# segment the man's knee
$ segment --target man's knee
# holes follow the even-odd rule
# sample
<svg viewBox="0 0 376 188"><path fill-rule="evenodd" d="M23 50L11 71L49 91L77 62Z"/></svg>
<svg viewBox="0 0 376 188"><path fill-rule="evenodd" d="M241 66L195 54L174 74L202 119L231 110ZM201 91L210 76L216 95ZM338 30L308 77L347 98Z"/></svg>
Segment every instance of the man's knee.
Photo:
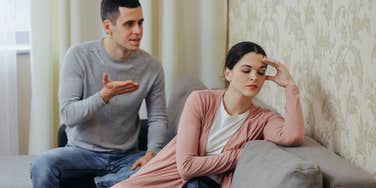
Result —
<svg viewBox="0 0 376 188"><path fill-rule="evenodd" d="M31 176L47 177L49 175L55 175L55 177L58 173L59 165L58 166L59 162L58 163L59 158L56 158L52 152L50 151L47 152L39 156L32 160L30 164L30 168Z"/></svg>

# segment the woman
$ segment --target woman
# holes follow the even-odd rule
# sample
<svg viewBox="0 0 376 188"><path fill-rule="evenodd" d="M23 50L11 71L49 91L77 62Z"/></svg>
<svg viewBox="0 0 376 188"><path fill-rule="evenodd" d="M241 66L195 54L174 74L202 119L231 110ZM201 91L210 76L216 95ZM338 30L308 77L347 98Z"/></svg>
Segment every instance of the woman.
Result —
<svg viewBox="0 0 376 188"><path fill-rule="evenodd" d="M177 136L148 163L137 173L128 179L117 184L115 188L158 187L165 187L172 188L189 187L203 184L207 187L231 187L233 173L246 142L258 139L265 139L280 145L290 146L302 144L304 136L304 128L298 88L286 67L280 63L266 58L266 54L260 45L250 42L240 42L231 48L227 56L224 71L226 86L226 90L204 90L192 92L185 104L180 120ZM269 80L284 88L286 93L286 119L270 110L253 105L252 100L262 88L265 80ZM273 66L278 72L273 76L265 76L267 65Z"/></svg>

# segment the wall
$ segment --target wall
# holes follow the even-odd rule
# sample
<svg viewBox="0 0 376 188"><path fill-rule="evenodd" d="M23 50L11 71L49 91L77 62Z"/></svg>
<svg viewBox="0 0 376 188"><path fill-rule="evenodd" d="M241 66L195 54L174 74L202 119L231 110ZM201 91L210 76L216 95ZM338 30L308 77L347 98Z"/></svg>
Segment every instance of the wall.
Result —
<svg viewBox="0 0 376 188"><path fill-rule="evenodd" d="M290 0L278 1L267 0L263 1L251 0L229 0L229 47L239 41L247 40L254 41L263 46L270 57L287 64L300 88L305 119L306 133L337 153L376 176L376 47L376 1L368 0L357 1L349 0L330 0L326 1L304 0ZM266 83L259 97L267 103L275 107L279 112L284 113L284 91L271 83Z"/></svg>

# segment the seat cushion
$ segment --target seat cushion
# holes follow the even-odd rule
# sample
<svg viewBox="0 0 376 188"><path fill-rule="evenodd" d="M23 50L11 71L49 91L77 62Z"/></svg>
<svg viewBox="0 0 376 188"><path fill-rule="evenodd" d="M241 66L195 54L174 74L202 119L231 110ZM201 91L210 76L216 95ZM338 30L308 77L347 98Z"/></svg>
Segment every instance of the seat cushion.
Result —
<svg viewBox="0 0 376 188"><path fill-rule="evenodd" d="M322 175L318 165L300 158L283 150L274 144L270 142L262 140L255 140L247 143L238 163L235 172L233 182L233 188L263 187L274 188L322 188Z"/></svg>
<svg viewBox="0 0 376 188"><path fill-rule="evenodd" d="M1 166L0 175L0 187L3 188L32 188L32 185L30 177L30 163L34 156L18 155L14 156L0 156L0 168Z"/></svg>

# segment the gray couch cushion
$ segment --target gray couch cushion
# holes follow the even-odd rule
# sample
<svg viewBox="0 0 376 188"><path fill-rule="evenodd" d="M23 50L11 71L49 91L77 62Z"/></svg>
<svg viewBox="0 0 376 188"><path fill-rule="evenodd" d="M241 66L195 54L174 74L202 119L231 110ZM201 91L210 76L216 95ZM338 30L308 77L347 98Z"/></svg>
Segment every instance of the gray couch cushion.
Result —
<svg viewBox="0 0 376 188"><path fill-rule="evenodd" d="M2 170L1 169L0 176L0 187L3 188L31 188L32 186L29 169L30 163L30 162L33 158L33 156L24 156L18 155L20 156L0 156L0 166Z"/></svg>
<svg viewBox="0 0 376 188"><path fill-rule="evenodd" d="M305 160L311 161L319 165L323 175L323 180L324 188L376 188L376 180L369 174L360 168L352 164L348 161L339 156L325 148L309 137L305 137L305 140L302 146L298 147L285 147L279 146L280 148Z"/></svg>
<svg viewBox="0 0 376 188"><path fill-rule="evenodd" d="M238 163L235 172L233 182L233 188L246 188L250 187L261 188L322 188L322 176L319 167L311 162L300 159L300 158L281 149L273 143L262 140L255 140L247 143Z"/></svg>

